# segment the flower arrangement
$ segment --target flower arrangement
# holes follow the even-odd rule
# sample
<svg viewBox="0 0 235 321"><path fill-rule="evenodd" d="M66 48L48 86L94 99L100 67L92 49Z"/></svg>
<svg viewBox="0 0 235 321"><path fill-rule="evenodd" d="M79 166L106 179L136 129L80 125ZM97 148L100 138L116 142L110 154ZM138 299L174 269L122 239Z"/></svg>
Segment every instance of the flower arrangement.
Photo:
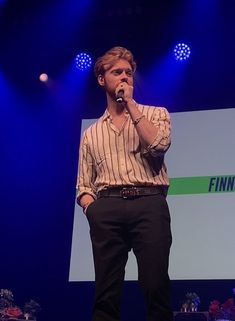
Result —
<svg viewBox="0 0 235 321"><path fill-rule="evenodd" d="M214 300L210 302L209 311L210 315L212 320L235 320L235 310L234 299L232 298L230 298L225 301L225 302L221 304L218 300Z"/></svg>
<svg viewBox="0 0 235 321"><path fill-rule="evenodd" d="M187 292L185 296L185 300L182 305L181 308L181 312L197 312L199 304L200 304L200 299L198 295L194 292Z"/></svg>
<svg viewBox="0 0 235 321"><path fill-rule="evenodd" d="M18 306L14 304L13 292L7 289L1 289L0 292L0 321L2 320L9 319L16 319L35 320L36 315L41 309L39 304L35 301L31 299L31 300L25 303L23 311Z"/></svg>

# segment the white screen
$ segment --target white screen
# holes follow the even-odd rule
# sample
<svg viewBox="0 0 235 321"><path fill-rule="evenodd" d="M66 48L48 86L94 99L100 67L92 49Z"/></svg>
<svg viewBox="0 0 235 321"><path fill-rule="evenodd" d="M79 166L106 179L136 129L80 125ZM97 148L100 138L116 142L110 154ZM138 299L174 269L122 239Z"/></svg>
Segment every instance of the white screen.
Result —
<svg viewBox="0 0 235 321"><path fill-rule="evenodd" d="M170 257L170 277L175 280L190 279L234 279L235 257L234 253L235 245L235 151L234 145L235 133L235 108L219 110L175 113L171 114L173 131L172 132L172 145L166 155L166 162L171 182L171 187L167 198L171 213L173 241ZM88 222L80 207L75 205L74 223L69 281L94 281L94 272ZM135 257L131 251L127 264L125 280L137 280L137 267ZM90 125L96 120L82 120L82 131Z"/></svg>

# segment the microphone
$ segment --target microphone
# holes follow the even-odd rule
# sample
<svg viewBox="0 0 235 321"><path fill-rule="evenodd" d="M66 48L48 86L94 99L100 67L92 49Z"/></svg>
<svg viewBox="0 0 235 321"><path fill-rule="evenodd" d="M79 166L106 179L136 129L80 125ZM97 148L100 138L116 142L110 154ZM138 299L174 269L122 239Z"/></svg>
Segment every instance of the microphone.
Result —
<svg viewBox="0 0 235 321"><path fill-rule="evenodd" d="M124 90L122 89L118 91L116 95L116 100L118 103L122 103L124 101L123 96L124 98Z"/></svg>

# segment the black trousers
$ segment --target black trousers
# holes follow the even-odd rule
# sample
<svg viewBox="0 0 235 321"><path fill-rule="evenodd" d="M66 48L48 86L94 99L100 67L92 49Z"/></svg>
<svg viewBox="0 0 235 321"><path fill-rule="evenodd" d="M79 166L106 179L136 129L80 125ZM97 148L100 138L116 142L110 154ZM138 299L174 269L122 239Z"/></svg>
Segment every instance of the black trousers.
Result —
<svg viewBox="0 0 235 321"><path fill-rule="evenodd" d="M124 199L116 197L110 197L100 198L91 204L87 210L87 217L89 221L95 268L95 272L96 290L92 321L120 321L120 301L126 263L128 258L128 253L132 248L137 260L138 270L138 279L143 290L146 301L148 321L173 321L173 316L170 305L170 284L168 273L168 269L169 253L172 240L170 225L170 216L168 206L165 197L161 194L157 195L139 197L131 199Z"/></svg>

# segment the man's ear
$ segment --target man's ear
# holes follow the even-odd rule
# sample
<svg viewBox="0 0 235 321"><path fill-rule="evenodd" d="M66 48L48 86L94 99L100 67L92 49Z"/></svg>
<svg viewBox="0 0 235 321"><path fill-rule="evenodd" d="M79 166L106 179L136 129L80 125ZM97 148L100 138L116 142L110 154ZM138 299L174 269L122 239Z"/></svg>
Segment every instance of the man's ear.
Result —
<svg viewBox="0 0 235 321"><path fill-rule="evenodd" d="M101 75L99 75L97 79L98 79L98 82L100 86L104 86L104 77Z"/></svg>

